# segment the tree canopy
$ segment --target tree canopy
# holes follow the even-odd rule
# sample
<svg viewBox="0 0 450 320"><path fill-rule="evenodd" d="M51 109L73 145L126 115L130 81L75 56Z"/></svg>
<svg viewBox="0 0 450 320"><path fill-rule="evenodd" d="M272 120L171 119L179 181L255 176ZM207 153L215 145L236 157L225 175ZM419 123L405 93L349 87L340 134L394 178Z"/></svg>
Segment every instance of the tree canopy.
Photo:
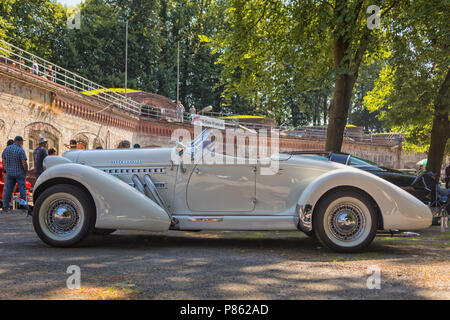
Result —
<svg viewBox="0 0 450 320"><path fill-rule="evenodd" d="M450 2L436 0L418 0L410 2L391 24L388 44L390 55L385 61L379 77L373 90L368 93L364 100L366 107L371 111L376 111L380 113L380 118L396 130L407 134L408 147L416 151L426 151L430 149L431 161L428 161L428 169L435 172L439 172L446 144L449 152L448 138L450 134L449 115L450 103L450 23L447 14L450 10Z"/></svg>

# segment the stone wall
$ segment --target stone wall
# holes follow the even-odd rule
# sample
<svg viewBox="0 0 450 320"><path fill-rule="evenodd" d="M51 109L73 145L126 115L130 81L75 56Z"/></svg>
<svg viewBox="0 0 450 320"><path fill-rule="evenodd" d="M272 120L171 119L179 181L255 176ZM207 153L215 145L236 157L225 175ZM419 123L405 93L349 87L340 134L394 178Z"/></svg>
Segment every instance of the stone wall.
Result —
<svg viewBox="0 0 450 320"><path fill-rule="evenodd" d="M120 140L126 139L132 141L134 130L128 130L112 125L98 123L81 116L69 113L63 110L53 100L51 91L6 77L0 77L0 146L6 146L7 140L19 135L25 139L24 148L27 154L30 155L31 149L36 147L37 138L42 137L49 139L49 147L55 147L60 155L67 150L69 142L72 138L87 143L87 149L95 146L110 147L116 147ZM70 99L61 95L59 102ZM94 141L97 136L98 140Z"/></svg>
<svg viewBox="0 0 450 320"><path fill-rule="evenodd" d="M343 146L342 151L356 156L365 159L369 160L383 166L392 168L403 169L405 168L410 169L414 169L417 162L427 157L427 155L423 153L411 153L409 154L402 150L401 146L392 146L392 147L380 145L353 143L344 143Z"/></svg>

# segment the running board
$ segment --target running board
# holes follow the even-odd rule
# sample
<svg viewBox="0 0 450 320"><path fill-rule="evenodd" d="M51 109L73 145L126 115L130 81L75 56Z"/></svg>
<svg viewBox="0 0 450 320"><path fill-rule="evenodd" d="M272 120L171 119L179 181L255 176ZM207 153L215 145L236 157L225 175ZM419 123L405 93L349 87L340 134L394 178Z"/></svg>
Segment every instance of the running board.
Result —
<svg viewBox="0 0 450 320"><path fill-rule="evenodd" d="M251 231L274 230L298 230L295 224L294 216L233 216L229 215L225 216L181 216L172 216L171 230L230 230Z"/></svg>

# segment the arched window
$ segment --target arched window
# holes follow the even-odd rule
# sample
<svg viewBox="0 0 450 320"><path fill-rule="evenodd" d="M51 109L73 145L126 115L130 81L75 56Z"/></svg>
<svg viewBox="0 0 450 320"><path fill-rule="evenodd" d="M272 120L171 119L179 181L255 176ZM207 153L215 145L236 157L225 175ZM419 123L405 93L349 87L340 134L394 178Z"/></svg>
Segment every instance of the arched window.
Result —
<svg viewBox="0 0 450 320"><path fill-rule="evenodd" d="M30 124L25 127L25 138L29 142L23 147L28 146L28 154L29 166L31 169L34 168L34 163L33 154L34 150L38 147L38 141L41 137L48 141L48 149L53 148L56 150L56 154L60 154L59 150L59 146L61 137L61 133L56 128L51 125L47 123L40 122L36 122Z"/></svg>

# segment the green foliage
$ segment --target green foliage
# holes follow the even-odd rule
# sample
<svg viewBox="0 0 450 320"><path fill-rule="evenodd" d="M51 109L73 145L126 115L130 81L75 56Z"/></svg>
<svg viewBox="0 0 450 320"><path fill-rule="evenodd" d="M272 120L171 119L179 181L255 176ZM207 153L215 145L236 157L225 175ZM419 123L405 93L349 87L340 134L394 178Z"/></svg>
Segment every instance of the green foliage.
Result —
<svg viewBox="0 0 450 320"><path fill-rule="evenodd" d="M66 30L57 57L58 62L90 79L108 87L124 87L125 53L125 22L129 21L128 56L128 87L160 94L175 100L177 91L177 63L178 43L180 48L180 98L186 106L194 105L199 109L212 104L215 111L220 111L221 93L222 88L217 80L222 69L215 62L217 55L212 55L209 48L202 44L199 34L210 36L218 27L221 21L217 19L216 13L210 11L208 1L185 0L179 1L109 0L87 0L81 7L81 30Z"/></svg>
<svg viewBox="0 0 450 320"><path fill-rule="evenodd" d="M225 87L223 97L228 101L235 94L250 100L251 105L256 112L277 114L279 122L289 122L289 117L301 111L312 121L317 110L314 94L319 91L329 95L335 79L344 74L357 74L360 64L371 64L373 60L385 57L387 53L384 47L384 32L378 29L370 30L366 27L367 16L365 9L372 3L368 1L293 1L273 0L269 1L259 0L226 0L216 2L217 6L225 6L225 25L213 38L203 38L204 42L220 53L219 63L224 64L221 80ZM342 61L335 65L334 48L337 39L341 39L345 45ZM380 8L388 10L394 5L395 1L379 1Z"/></svg>
<svg viewBox="0 0 450 320"><path fill-rule="evenodd" d="M450 23L445 13L450 11L450 2L435 0L428 1L418 0L409 3L390 26L391 31L388 44L392 54L386 61L374 88L364 99L364 104L368 110L379 112L381 119L394 129L407 134L407 149L415 151L427 151L430 144L430 134L439 90L448 72L450 64L449 46L450 36ZM449 111L448 107L450 102L447 103L447 117Z"/></svg>
<svg viewBox="0 0 450 320"><path fill-rule="evenodd" d="M349 118L349 123L355 125L363 127L365 131L376 132L382 132L387 129L387 127L384 121L380 119L380 114L378 110L368 110L364 105L364 99L367 93L368 92L374 89L375 83L378 79L383 64L378 60L375 60L371 65L364 65L361 67L358 80L355 85L353 98L352 111Z"/></svg>
<svg viewBox="0 0 450 320"><path fill-rule="evenodd" d="M59 37L64 29L65 19L65 12L61 4L57 4L56 0L30 0L26 1L12 0L0 0L0 24L1 26L0 37L17 46L30 51L45 58L51 58L53 49L58 43Z"/></svg>

